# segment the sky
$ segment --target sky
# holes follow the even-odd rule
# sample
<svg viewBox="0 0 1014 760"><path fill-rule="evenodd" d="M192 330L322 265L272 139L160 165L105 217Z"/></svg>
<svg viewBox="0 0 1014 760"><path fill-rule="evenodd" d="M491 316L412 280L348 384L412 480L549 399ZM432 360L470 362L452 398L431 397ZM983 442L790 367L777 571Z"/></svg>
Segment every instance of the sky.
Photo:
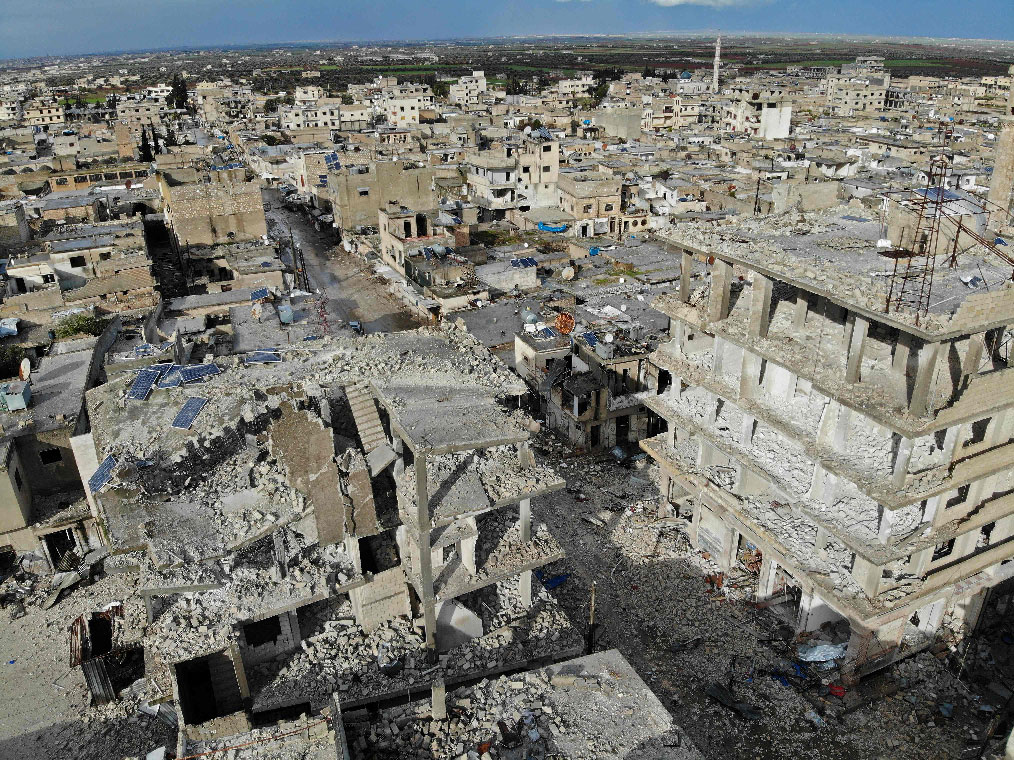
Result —
<svg viewBox="0 0 1014 760"><path fill-rule="evenodd" d="M675 0L19 0L0 0L0 58L115 51L277 42L399 40L545 34L617 34L660 31L694 31L822 33L1014 39L1012 0Z"/></svg>

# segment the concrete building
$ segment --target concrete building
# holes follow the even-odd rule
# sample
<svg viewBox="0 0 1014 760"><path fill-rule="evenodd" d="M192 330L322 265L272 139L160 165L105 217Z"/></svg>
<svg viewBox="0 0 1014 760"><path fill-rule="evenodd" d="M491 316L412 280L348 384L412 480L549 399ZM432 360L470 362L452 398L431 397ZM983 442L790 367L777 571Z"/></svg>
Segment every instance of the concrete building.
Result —
<svg viewBox="0 0 1014 760"><path fill-rule="evenodd" d="M778 140L789 137L791 125L792 103L780 90L761 90L746 88L734 88L726 93L732 97L732 102L723 106L722 121L722 128L727 131L746 135L762 140Z"/></svg>
<svg viewBox="0 0 1014 760"><path fill-rule="evenodd" d="M208 182L179 184L167 173L158 174L158 182L163 201L166 222L178 246L201 246L257 240L267 234L267 230L260 185L256 182L247 182L243 176L236 177L227 172L210 172Z"/></svg>
<svg viewBox="0 0 1014 760"><path fill-rule="evenodd" d="M959 268L936 272L934 304L922 318L914 307L885 311L889 285L855 273L878 270L882 259L876 247L880 223L860 220L844 222L849 235L869 242L847 258L820 254L819 241L800 236L767 238L767 247L711 236L702 248L672 241L684 250L679 292L659 298L654 305L671 318L670 341L654 353L656 395L645 399L647 406L668 421L668 431L640 443L669 476L666 503L692 521L691 540L726 570L751 559L758 600L769 600L802 632L847 622L850 633L844 668L857 678L927 645L941 629L971 630L987 590L1010 576L1014 551L1014 504L1007 495L1011 459L1006 363L995 351L997 335L1014 315L1014 289L1009 284L969 293ZM1010 273L990 263L988 277L1002 282ZM810 266L820 260L820 275Z"/></svg>
<svg viewBox="0 0 1014 760"><path fill-rule="evenodd" d="M371 227L377 224L378 212L392 202L412 208L429 209L436 207L438 200L433 182L438 172L435 168L405 161L377 161L366 164L344 165L339 170L329 172L327 188L333 212L335 228L347 230L359 227Z"/></svg>
<svg viewBox="0 0 1014 760"><path fill-rule="evenodd" d="M461 77L449 87L448 102L463 105L476 105L480 103L487 90L487 81L483 71L473 71L471 75Z"/></svg>
<svg viewBox="0 0 1014 760"><path fill-rule="evenodd" d="M22 116L23 123L29 126L47 127L64 123L65 119L63 106L57 103L53 103L35 101L24 104Z"/></svg>

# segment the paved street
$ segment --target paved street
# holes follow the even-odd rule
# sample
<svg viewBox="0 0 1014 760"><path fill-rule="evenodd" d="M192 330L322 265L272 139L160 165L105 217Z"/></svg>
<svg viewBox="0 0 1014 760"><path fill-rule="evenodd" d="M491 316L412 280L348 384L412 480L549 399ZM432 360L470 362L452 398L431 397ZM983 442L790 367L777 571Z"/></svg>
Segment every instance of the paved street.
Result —
<svg viewBox="0 0 1014 760"><path fill-rule="evenodd" d="M386 284L361 259L330 243L332 234L318 232L306 215L286 209L282 204L282 196L277 190L264 190L265 211L270 234L282 243L288 240L290 232L294 241L302 249L307 272L312 288L325 290L330 299L329 311L345 321L356 320L361 322L366 332L392 332L416 328L425 322L410 311L408 307L387 290ZM283 262L291 265L287 248L282 253Z"/></svg>

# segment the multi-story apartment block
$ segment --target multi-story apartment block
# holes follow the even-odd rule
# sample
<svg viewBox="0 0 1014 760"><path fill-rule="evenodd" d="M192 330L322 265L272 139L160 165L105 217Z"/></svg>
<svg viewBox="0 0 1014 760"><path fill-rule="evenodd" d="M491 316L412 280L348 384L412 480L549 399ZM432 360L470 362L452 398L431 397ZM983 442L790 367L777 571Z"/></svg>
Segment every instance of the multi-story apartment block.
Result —
<svg viewBox="0 0 1014 760"><path fill-rule="evenodd" d="M25 104L22 117L24 122L27 126L48 126L64 123L64 107L54 102L49 103L38 101L34 101L29 103Z"/></svg>
<svg viewBox="0 0 1014 760"><path fill-rule="evenodd" d="M732 98L723 108L722 123L723 129L763 140L776 140L788 137L791 125L792 103L781 90L760 90L745 88L736 88L728 91Z"/></svg>
<svg viewBox="0 0 1014 760"><path fill-rule="evenodd" d="M449 87L448 101L463 105L477 105L487 90L487 81L483 71L473 71L472 75L459 78L457 82Z"/></svg>
<svg viewBox="0 0 1014 760"><path fill-rule="evenodd" d="M988 588L1014 575L1014 538L1012 372L1000 347L1004 331L1014 318L1014 289L1008 284L972 292L960 283L958 269L937 270L933 304L923 314L903 306L885 313L887 285L865 274L883 270L885 260L877 247L880 223L856 221L843 226L852 240L867 239L867 247L828 254L817 237L795 236L754 242L706 236L696 248L676 241L684 251L679 291L659 298L654 307L669 315L671 340L654 353L656 395L646 400L647 407L668 420L668 431L640 443L666 473L665 502L691 520L690 539L724 570L750 565L756 579L756 596L794 620L798 632L849 624L845 669L858 677L930 643L942 626L966 630L974 625ZM986 275L1002 283L1011 270L996 266Z"/></svg>

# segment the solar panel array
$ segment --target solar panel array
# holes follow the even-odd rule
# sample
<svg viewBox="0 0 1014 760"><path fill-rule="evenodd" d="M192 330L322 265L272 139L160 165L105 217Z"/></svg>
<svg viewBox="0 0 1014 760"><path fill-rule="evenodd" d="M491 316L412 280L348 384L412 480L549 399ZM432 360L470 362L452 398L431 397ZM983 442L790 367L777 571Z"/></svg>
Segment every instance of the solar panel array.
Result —
<svg viewBox="0 0 1014 760"><path fill-rule="evenodd" d="M326 166L329 171L336 171L340 169L341 165L339 157L335 151L331 153L325 154L324 158Z"/></svg>
<svg viewBox="0 0 1014 760"><path fill-rule="evenodd" d="M112 455L108 455L100 464L88 481L89 492L96 493L102 488L109 483L112 477L112 470L117 466L117 461Z"/></svg>
<svg viewBox="0 0 1014 760"><path fill-rule="evenodd" d="M193 397L188 399L175 417L172 423L172 427L184 430L188 430L208 400L204 398L197 397Z"/></svg>
<svg viewBox="0 0 1014 760"><path fill-rule="evenodd" d="M255 301L268 298L269 296L269 291L267 287L254 290L250 295L250 300Z"/></svg>
<svg viewBox="0 0 1014 760"><path fill-rule="evenodd" d="M132 400L137 400L142 401L146 400L153 387L160 377L162 373L159 369L146 368L141 370L135 378L127 394L126 398Z"/></svg>
<svg viewBox="0 0 1014 760"><path fill-rule="evenodd" d="M537 261L532 257L526 257L518 259L511 259L511 266L515 268L524 268L537 266Z"/></svg>
<svg viewBox="0 0 1014 760"><path fill-rule="evenodd" d="M553 338L558 337L558 333L552 328L548 327L544 327L538 333L541 337L546 338Z"/></svg>
<svg viewBox="0 0 1014 760"><path fill-rule="evenodd" d="M586 342L590 347L596 347L598 340L597 335L593 332L589 331L582 333L582 336Z"/></svg>

